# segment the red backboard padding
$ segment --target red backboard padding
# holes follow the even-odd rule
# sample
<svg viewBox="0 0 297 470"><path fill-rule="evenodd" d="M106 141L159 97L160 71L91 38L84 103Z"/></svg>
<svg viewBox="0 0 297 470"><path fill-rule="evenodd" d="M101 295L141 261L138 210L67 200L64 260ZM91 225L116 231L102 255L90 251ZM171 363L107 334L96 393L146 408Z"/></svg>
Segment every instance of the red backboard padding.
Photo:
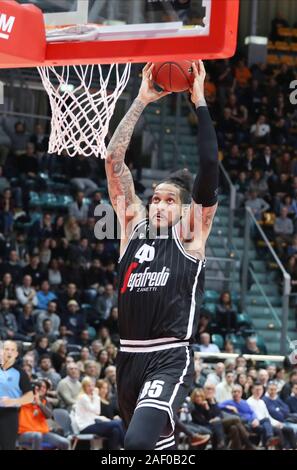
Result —
<svg viewBox="0 0 297 470"><path fill-rule="evenodd" d="M0 68L21 67L25 67L29 66L33 63L41 63L45 60L46 44L44 22L43 15L40 9L32 5L22 5L13 0L1 0L0 5Z"/></svg>
<svg viewBox="0 0 297 470"><path fill-rule="evenodd" d="M140 63L150 61L156 62L185 59L214 59L231 57L235 52L237 40L237 34L239 7L239 0L212 0L210 26L210 34L206 36L193 36L145 39L143 38L100 41L46 43L43 16L41 10L32 5L21 5L13 0L0 0L0 26L8 28L7 20L11 16L15 16L15 21L8 40L0 38L0 68L27 67L57 65L109 63L125 63L129 62Z"/></svg>

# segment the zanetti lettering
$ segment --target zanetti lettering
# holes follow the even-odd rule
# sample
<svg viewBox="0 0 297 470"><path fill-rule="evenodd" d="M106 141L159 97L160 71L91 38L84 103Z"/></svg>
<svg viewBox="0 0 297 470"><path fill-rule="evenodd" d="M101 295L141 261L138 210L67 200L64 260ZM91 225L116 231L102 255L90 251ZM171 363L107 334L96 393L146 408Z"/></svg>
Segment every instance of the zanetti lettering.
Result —
<svg viewBox="0 0 297 470"><path fill-rule="evenodd" d="M131 292L135 288L154 287L165 286L167 282L170 275L170 270L164 266L161 272L150 272L148 266L143 273L131 273L128 282L127 286Z"/></svg>

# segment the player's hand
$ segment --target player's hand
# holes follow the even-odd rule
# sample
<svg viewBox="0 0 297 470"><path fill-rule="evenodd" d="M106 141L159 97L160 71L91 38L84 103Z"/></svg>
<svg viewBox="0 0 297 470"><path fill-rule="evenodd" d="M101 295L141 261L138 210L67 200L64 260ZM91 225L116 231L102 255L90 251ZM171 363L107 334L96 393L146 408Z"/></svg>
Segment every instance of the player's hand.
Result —
<svg viewBox="0 0 297 470"><path fill-rule="evenodd" d="M192 64L194 75L194 80L192 88L190 88L191 98L191 100L194 104L197 107L200 100L205 100L204 93L204 82L206 74L204 66L202 60L199 60L198 63L194 62Z"/></svg>
<svg viewBox="0 0 297 470"><path fill-rule="evenodd" d="M138 99L145 104L156 101L165 96L172 93L167 91L157 91L154 86L152 78L152 72L154 67L154 63L147 63L142 71L142 82L139 91L137 99Z"/></svg>

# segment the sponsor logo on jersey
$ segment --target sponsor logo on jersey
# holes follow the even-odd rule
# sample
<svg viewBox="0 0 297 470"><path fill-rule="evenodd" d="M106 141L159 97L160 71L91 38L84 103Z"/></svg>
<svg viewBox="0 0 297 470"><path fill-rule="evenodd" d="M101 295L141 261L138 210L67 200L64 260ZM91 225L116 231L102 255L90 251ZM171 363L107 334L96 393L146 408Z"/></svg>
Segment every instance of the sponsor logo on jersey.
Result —
<svg viewBox="0 0 297 470"><path fill-rule="evenodd" d="M121 289L121 294L125 293L128 289L131 293L135 288L137 292L157 290L158 287L163 287L167 284L170 274L170 269L164 266L162 270L158 272L150 271L148 266L142 273L133 273L133 271L139 264L134 262L130 266L127 271L124 280L123 285Z"/></svg>

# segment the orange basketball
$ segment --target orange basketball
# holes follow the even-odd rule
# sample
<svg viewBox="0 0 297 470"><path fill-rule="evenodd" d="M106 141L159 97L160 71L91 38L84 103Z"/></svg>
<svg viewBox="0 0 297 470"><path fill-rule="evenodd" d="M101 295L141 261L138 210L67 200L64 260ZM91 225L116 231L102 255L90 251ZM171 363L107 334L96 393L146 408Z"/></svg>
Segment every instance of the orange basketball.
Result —
<svg viewBox="0 0 297 470"><path fill-rule="evenodd" d="M158 85L164 90L174 92L180 92L188 90L192 86L194 79L194 74L192 66L192 61L188 60L183 60L175 62L165 62L155 63L152 74L154 82Z"/></svg>

